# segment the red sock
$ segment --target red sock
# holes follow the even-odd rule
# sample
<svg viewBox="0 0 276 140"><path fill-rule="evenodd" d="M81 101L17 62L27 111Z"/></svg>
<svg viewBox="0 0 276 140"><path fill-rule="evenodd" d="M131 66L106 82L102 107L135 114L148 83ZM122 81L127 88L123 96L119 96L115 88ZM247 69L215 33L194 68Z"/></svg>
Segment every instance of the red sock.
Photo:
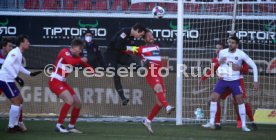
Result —
<svg viewBox="0 0 276 140"><path fill-rule="evenodd" d="M65 103L61 109L60 112L59 116L58 121L59 124L63 124L64 120L66 117L69 110L71 106L72 105L70 105L66 103Z"/></svg>
<svg viewBox="0 0 276 140"><path fill-rule="evenodd" d="M75 108L75 107L72 109L70 123L71 125L75 125L76 122L79 116L80 112L80 108Z"/></svg>
<svg viewBox="0 0 276 140"><path fill-rule="evenodd" d="M156 95L158 99L162 105L163 107L167 107L168 105L168 103L165 97L163 92L158 92L160 93L156 93Z"/></svg>
<svg viewBox="0 0 276 140"><path fill-rule="evenodd" d="M21 108L20 113L20 115L18 120L19 122L23 122L23 112Z"/></svg>
<svg viewBox="0 0 276 140"><path fill-rule="evenodd" d="M218 124L220 123L221 115L221 107L219 101L217 104L217 111L215 117L215 123Z"/></svg>
<svg viewBox="0 0 276 140"><path fill-rule="evenodd" d="M249 103L245 103L246 113L252 123L254 120L254 119L251 107Z"/></svg>
<svg viewBox="0 0 276 140"><path fill-rule="evenodd" d="M147 118L148 120L152 121L154 117L158 114L162 107L157 104L155 104Z"/></svg>

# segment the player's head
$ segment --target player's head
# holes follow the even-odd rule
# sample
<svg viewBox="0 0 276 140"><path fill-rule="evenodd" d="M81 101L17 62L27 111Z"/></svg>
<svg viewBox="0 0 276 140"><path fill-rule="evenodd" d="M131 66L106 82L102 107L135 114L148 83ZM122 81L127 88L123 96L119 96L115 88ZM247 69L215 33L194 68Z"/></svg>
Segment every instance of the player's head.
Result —
<svg viewBox="0 0 276 140"><path fill-rule="evenodd" d="M229 48L232 52L233 51L237 48L238 48L239 44L239 38L235 36L231 36L228 38L228 42Z"/></svg>
<svg viewBox="0 0 276 140"><path fill-rule="evenodd" d="M152 32L150 31L152 30L146 29L145 33L143 37L145 42L148 43L154 43L154 37Z"/></svg>
<svg viewBox="0 0 276 140"><path fill-rule="evenodd" d="M142 25L140 23L136 23L136 24L132 26L131 35L132 36L136 38L141 38L145 33L146 28Z"/></svg>
<svg viewBox="0 0 276 140"><path fill-rule="evenodd" d="M16 46L18 46L24 50L28 49L30 45L29 38L27 35L20 35L17 37Z"/></svg>
<svg viewBox="0 0 276 140"><path fill-rule="evenodd" d="M9 39L4 39L1 44L1 48L3 52L7 53L13 49L13 45L11 40Z"/></svg>
<svg viewBox="0 0 276 140"><path fill-rule="evenodd" d="M215 47L216 47L216 49L215 53L218 55L220 51L220 50L224 49L224 44L222 43L217 43Z"/></svg>
<svg viewBox="0 0 276 140"><path fill-rule="evenodd" d="M87 42L91 42L92 41L93 33L89 30L87 30L84 34L84 40Z"/></svg>
<svg viewBox="0 0 276 140"><path fill-rule="evenodd" d="M84 48L85 44L83 40L76 38L78 39L73 39L71 43L71 49L73 56L80 56L81 53L83 48Z"/></svg>

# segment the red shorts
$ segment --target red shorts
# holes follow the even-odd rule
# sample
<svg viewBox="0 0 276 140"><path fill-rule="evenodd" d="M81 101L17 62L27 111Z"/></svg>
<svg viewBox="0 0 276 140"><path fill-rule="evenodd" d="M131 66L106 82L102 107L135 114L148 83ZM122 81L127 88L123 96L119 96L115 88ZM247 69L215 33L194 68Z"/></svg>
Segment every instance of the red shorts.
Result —
<svg viewBox="0 0 276 140"><path fill-rule="evenodd" d="M220 99L224 100L230 95L231 95L232 92L231 91L228 87L221 96ZM243 97L245 100L246 96L246 92L244 84L244 80L242 79L240 79L240 86L242 90Z"/></svg>
<svg viewBox="0 0 276 140"><path fill-rule="evenodd" d="M154 73L154 75L149 72L151 71L148 71L148 73L146 77L146 78L147 83L152 87L150 88L154 89L154 86L157 84L161 84L163 91L166 92L165 83L164 85L163 77L162 77L158 74L158 70L155 70Z"/></svg>
<svg viewBox="0 0 276 140"><path fill-rule="evenodd" d="M48 85L49 83L49 86L50 90L58 96L64 91L67 90L69 91L71 95L75 95L75 93L72 87L65 82L57 80L58 79L53 78L51 82L51 80L50 78Z"/></svg>

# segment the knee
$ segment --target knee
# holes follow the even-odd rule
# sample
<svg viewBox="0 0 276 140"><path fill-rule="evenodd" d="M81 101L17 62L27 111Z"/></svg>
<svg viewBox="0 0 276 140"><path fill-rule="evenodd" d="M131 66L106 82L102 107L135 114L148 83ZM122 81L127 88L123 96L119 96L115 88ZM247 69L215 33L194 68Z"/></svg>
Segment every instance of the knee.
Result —
<svg viewBox="0 0 276 140"><path fill-rule="evenodd" d="M74 103L72 98L67 98L65 101L67 104L72 105Z"/></svg>
<svg viewBox="0 0 276 140"><path fill-rule="evenodd" d="M74 101L73 107L74 106L76 108L81 108L82 106L81 102L79 101Z"/></svg>
<svg viewBox="0 0 276 140"><path fill-rule="evenodd" d="M157 93L163 92L163 88L162 88L161 84L156 84L154 87L154 91Z"/></svg>
<svg viewBox="0 0 276 140"><path fill-rule="evenodd" d="M239 105L243 103L243 100L241 96L236 96L236 103Z"/></svg>
<svg viewBox="0 0 276 140"><path fill-rule="evenodd" d="M214 93L211 95L211 99L209 99L213 102L217 102L219 99L219 94L215 93Z"/></svg>

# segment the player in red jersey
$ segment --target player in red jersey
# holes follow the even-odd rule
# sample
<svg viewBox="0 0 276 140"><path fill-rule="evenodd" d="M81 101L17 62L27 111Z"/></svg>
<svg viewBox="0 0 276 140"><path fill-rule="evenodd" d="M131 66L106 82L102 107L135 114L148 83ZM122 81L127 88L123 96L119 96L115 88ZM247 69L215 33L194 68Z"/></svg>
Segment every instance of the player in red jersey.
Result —
<svg viewBox="0 0 276 140"><path fill-rule="evenodd" d="M53 92L60 98L64 101L64 104L61 109L60 112L57 124L56 125L56 131L62 133L70 133L68 132L76 133L83 133L75 128L75 124L79 115L81 107L80 99L79 98L75 93L72 87L66 83L66 78L70 72L70 68L67 66L76 66L80 64L82 66L89 69L89 72L93 73L94 71L92 67L87 63L87 58L81 58L80 55L84 46L84 42L82 40L78 39L74 39L71 43L71 48L65 48L60 51L56 60L54 70L49 80L49 87L52 92ZM68 112L71 107L73 107L71 114L71 117L70 122L67 129L64 128L62 124L63 124L64 120L66 117Z"/></svg>
<svg viewBox="0 0 276 140"><path fill-rule="evenodd" d="M246 114L248 115L250 122L251 120L252 128L253 130L257 130L257 127L255 123L254 122L253 113L252 115L252 110L249 103L245 103L246 110ZM215 118L216 129L220 129L221 109L219 102L218 101L217 108L217 112ZM237 128L241 128L242 127L241 120L240 116L238 112L237 105L236 101L234 99L233 103L235 107L237 114ZM248 73L249 67L244 61L241 68L237 67L237 69L240 69L241 74L247 74ZM244 84L243 75L241 75L240 78L240 80L241 88L243 92L243 97L245 101L246 98L246 92ZM225 100L230 94L231 96L231 90L227 88L221 96L220 99ZM208 70L204 76L200 78L199 82L200 84L205 80L210 77L211 73L211 70ZM216 57L212 59L213 66L215 71L219 68L218 58ZM216 55L218 56L219 51L223 49L224 49L224 45L222 43L218 43L216 46ZM205 127L209 127L209 123L206 124L201 126ZM235 67L234 65L233 67Z"/></svg>
<svg viewBox="0 0 276 140"><path fill-rule="evenodd" d="M172 114L170 113L175 110L175 107L171 106L167 101L165 96L166 92L166 91L163 79L160 72L160 68L162 68L162 65L160 53L160 49L158 45L154 44L154 39L153 35L151 31L147 29L144 36L144 40L146 44L143 46L138 47L134 46L127 46L127 50L132 52L134 54L139 55L142 60L147 62L149 64L146 66L148 70L146 77L147 82L151 87L154 91L157 99L155 104L150 113L144 121L143 119L143 124L151 134L153 131L151 127L151 123L154 117L158 114L163 106L166 110L167 115L168 114Z"/></svg>

